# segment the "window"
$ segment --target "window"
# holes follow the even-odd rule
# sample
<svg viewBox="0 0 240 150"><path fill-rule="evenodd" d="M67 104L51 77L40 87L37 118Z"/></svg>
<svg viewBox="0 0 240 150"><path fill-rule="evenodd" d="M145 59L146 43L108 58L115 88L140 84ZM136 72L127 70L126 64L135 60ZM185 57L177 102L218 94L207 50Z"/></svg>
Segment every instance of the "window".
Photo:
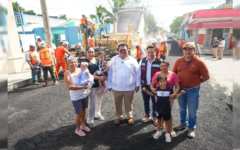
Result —
<svg viewBox="0 0 240 150"><path fill-rule="evenodd" d="M21 24L20 16L18 15L15 16L16 22L16 24Z"/></svg>

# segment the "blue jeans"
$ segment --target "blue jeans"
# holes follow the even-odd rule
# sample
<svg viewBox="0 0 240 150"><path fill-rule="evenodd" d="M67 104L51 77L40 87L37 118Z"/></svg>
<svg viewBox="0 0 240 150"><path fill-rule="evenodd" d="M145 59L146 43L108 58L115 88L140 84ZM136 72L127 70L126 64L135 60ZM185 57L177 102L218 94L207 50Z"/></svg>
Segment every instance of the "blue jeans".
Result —
<svg viewBox="0 0 240 150"><path fill-rule="evenodd" d="M186 90L185 90L181 88L180 91L183 90L187 93L184 94L180 97L178 99L180 110L180 121L182 125L188 125L188 129L193 130L196 128L196 124L197 116L198 105L200 94L200 86L194 89ZM188 109L188 116L187 113L187 107Z"/></svg>
<svg viewBox="0 0 240 150"><path fill-rule="evenodd" d="M41 77L41 69L40 67L38 72L35 71L35 67L34 69L31 69L32 78L32 82L36 82L38 77L39 80Z"/></svg>
<svg viewBox="0 0 240 150"><path fill-rule="evenodd" d="M151 97L152 103L152 117L156 117L156 112L155 114L156 107L155 96L151 96L146 93L147 92L142 91L143 101L144 99L144 104L145 114L150 116L151 114L150 106L150 102L148 101L150 101L150 97ZM142 88L145 87L146 89L147 90L151 92L151 90L149 86L142 86Z"/></svg>

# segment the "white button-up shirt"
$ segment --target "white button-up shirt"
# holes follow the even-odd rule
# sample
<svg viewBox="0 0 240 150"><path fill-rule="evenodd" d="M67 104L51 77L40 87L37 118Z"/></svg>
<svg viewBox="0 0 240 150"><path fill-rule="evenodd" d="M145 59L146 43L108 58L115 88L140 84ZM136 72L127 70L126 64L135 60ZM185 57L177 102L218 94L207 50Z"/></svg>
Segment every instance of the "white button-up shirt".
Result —
<svg viewBox="0 0 240 150"><path fill-rule="evenodd" d="M146 57L147 63L148 64L144 64L148 66L146 72L146 79L147 85L150 85L151 83L151 73L152 63L155 61L156 57L155 57L151 63L148 59L148 57ZM142 74L141 69L142 59L139 64L140 72L140 74Z"/></svg>
<svg viewBox="0 0 240 150"><path fill-rule="evenodd" d="M225 47L225 40L222 40L219 45L219 47Z"/></svg>
<svg viewBox="0 0 240 150"><path fill-rule="evenodd" d="M117 56L113 57L109 63L108 77L107 82L107 87L108 89L112 89L118 91L131 91L135 90L135 86L140 86L140 77L141 75L139 69L140 69L138 64L136 60L131 56L129 56L124 59L120 58L117 54Z"/></svg>

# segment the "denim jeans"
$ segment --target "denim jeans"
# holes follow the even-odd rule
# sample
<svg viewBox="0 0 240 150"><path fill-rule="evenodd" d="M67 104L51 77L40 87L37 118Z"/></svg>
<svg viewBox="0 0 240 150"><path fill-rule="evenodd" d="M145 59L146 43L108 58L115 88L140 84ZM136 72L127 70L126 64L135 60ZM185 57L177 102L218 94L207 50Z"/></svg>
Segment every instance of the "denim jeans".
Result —
<svg viewBox="0 0 240 150"><path fill-rule="evenodd" d="M200 86L196 88L195 89L185 90L181 88L180 91L183 90L187 93L184 94L180 97L178 99L180 110L180 121L182 125L188 125L188 129L193 130L196 128L196 124L197 116L198 105L200 94ZM187 114L188 111L188 116Z"/></svg>
<svg viewBox="0 0 240 150"><path fill-rule="evenodd" d="M155 96L152 96L148 95L146 92L142 91L143 101L144 99L144 104L145 114L150 116L151 115L150 104L150 97L151 97L152 103L152 117L156 117L156 112L155 114L156 107ZM144 87L147 89L145 90L151 91L150 87L148 86L142 86L142 88Z"/></svg>
<svg viewBox="0 0 240 150"><path fill-rule="evenodd" d="M32 78L32 82L36 82L38 78L39 80L41 77L41 68L37 69L40 71L36 71L36 68L32 69L31 70Z"/></svg>

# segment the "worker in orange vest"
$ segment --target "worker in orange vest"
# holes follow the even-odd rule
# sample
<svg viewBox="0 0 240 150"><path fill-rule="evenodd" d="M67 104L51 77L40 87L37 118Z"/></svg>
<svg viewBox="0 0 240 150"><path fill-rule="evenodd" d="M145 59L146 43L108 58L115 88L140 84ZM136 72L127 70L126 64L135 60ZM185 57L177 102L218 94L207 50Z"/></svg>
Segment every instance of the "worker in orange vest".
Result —
<svg viewBox="0 0 240 150"><path fill-rule="evenodd" d="M160 58L163 60L167 59L166 58L167 53L168 49L167 42L166 41L162 41L159 49L160 51Z"/></svg>
<svg viewBox="0 0 240 150"><path fill-rule="evenodd" d="M138 44L137 42L133 42L133 47L136 47L136 52L137 50L136 54L136 58L138 63L139 63L141 59L145 57L145 52L143 48L139 45Z"/></svg>
<svg viewBox="0 0 240 150"><path fill-rule="evenodd" d="M38 84L37 79L38 77L38 81L42 81L41 72L41 67L40 65L41 61L39 57L39 53L36 51L36 47L35 44L31 44L29 45L30 47L30 51L29 49L26 53L25 51L26 55L25 58L31 69L32 79L33 84L38 85L39 83Z"/></svg>
<svg viewBox="0 0 240 150"><path fill-rule="evenodd" d="M180 40L179 44L180 54L182 52L182 48L185 43L185 42L181 37Z"/></svg>
<svg viewBox="0 0 240 150"><path fill-rule="evenodd" d="M52 78L53 82L54 85L59 83L57 82L56 77L54 74L53 68L54 64L53 66L52 54L53 54L52 52L43 41L40 45L41 47L41 49L39 53L41 61L41 65L43 70L44 78L44 86L47 86L48 84L48 71L49 71Z"/></svg>
<svg viewBox="0 0 240 150"><path fill-rule="evenodd" d="M67 45L68 47L68 42L64 41L62 45L63 46L58 46L55 51L56 63L56 73L59 74L60 66L62 66L63 72L63 73L67 70L67 66L66 61L64 58L65 53L69 54L68 55L72 54L66 50Z"/></svg>
<svg viewBox="0 0 240 150"><path fill-rule="evenodd" d="M154 37L151 41L151 44L155 47L156 51L156 57L160 58L160 53L159 49L157 45L157 41Z"/></svg>
<svg viewBox="0 0 240 150"><path fill-rule="evenodd" d="M88 27L86 21L86 16L87 15L83 14L81 20L80 19L81 23L80 26L82 27L81 30L82 30L85 28L87 31L88 32L88 36L92 37L94 35L93 32L93 31L92 27L88 24ZM81 31L83 32L85 31Z"/></svg>

